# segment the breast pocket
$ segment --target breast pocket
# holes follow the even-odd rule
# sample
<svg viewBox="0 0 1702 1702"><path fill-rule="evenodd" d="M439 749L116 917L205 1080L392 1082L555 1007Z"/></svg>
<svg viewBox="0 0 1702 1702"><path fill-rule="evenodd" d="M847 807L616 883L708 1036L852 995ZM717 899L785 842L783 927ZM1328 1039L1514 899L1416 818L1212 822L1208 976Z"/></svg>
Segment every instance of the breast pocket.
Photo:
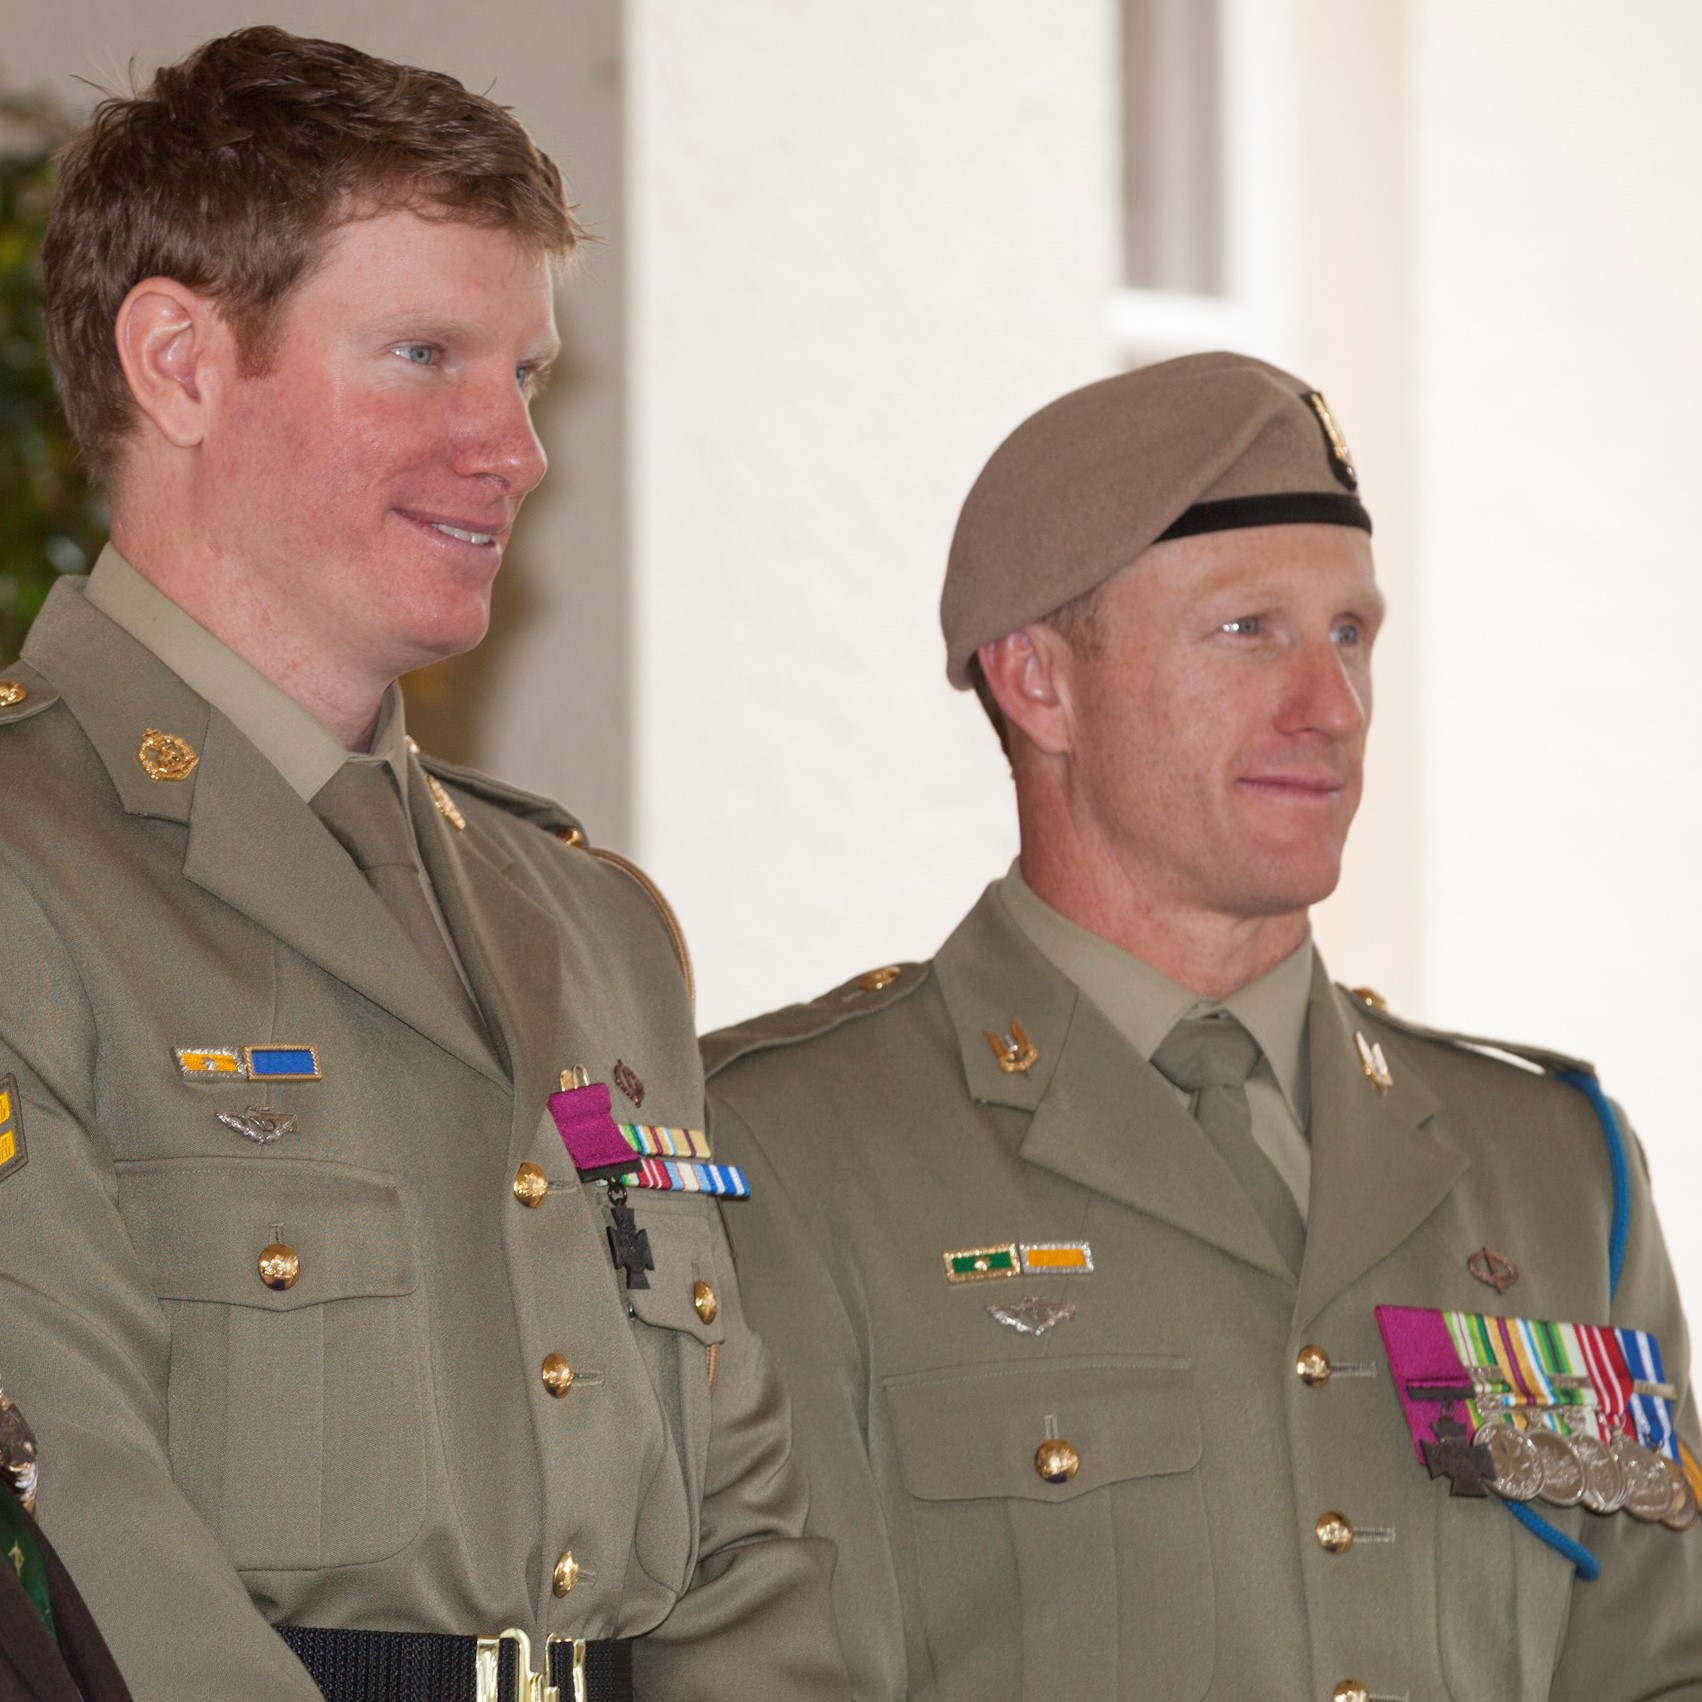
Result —
<svg viewBox="0 0 1702 1702"><path fill-rule="evenodd" d="M1210 1684L1214 1635L1214 1603L1200 1475L1201 1434L1188 1365L1182 1358L1140 1357L1062 1359L1039 1364L982 1366L910 1375L884 1383L898 1470L914 1530L916 1580L925 1609L926 1633L943 1699L1011 1694L1011 1675L1020 1672L1023 1699L1199 1698Z"/></svg>
<svg viewBox="0 0 1702 1702"><path fill-rule="evenodd" d="M654 1580L670 1590L682 1591L696 1564L701 1504L710 1437L712 1384L724 1335L711 1217L714 1207L703 1199L646 1196L635 1188L628 1196L638 1223L648 1237L654 1269L647 1274L647 1286L627 1290L637 1344L668 1423L672 1441L672 1464L678 1475L676 1491L664 1498L649 1495L635 1535L636 1558Z"/></svg>
<svg viewBox="0 0 1702 1702"><path fill-rule="evenodd" d="M168 1399L172 1474L242 1570L313 1568L374 1562L406 1547L422 1519L428 1378L412 1248L400 1196L390 1176L313 1160L194 1159L144 1161L119 1165L119 1208L171 1322L172 1341Z"/></svg>

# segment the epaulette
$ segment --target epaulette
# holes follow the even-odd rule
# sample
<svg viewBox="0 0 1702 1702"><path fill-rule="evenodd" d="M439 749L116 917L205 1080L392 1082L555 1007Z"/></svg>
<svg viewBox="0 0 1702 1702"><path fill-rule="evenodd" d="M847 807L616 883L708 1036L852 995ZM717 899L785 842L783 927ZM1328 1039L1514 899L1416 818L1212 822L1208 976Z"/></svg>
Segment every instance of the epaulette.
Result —
<svg viewBox="0 0 1702 1702"><path fill-rule="evenodd" d="M885 1008L909 996L927 981L931 967L925 963L911 963L870 969L812 1001L783 1008L706 1035L699 1041L707 1079L747 1054L814 1039L846 1023Z"/></svg>
<svg viewBox="0 0 1702 1702"><path fill-rule="evenodd" d="M591 845L580 821L555 801L501 782L479 771L429 757L410 739L409 746L433 782L444 782L544 829L568 848L582 850L596 860L621 872L643 892L658 914L684 978L689 998L695 1009L695 974L680 922L662 892L641 868L616 852ZM437 807L454 809L452 802L439 797Z"/></svg>
<svg viewBox="0 0 1702 1702"><path fill-rule="evenodd" d="M0 669L0 726L23 721L41 712L58 700L59 692L35 668L20 660Z"/></svg>
<svg viewBox="0 0 1702 1702"><path fill-rule="evenodd" d="M448 763L425 753L409 738L409 747L428 775L548 831L568 844L581 845L585 843L584 829L579 821L554 800L507 784L476 770Z"/></svg>
<svg viewBox="0 0 1702 1702"><path fill-rule="evenodd" d="M1507 1062L1522 1063L1549 1075L1578 1074L1595 1077L1597 1072L1592 1063L1544 1048L1429 1027L1392 1015L1382 995L1369 987L1341 988L1358 1008L1367 1012L1378 1022L1399 1032Z"/></svg>

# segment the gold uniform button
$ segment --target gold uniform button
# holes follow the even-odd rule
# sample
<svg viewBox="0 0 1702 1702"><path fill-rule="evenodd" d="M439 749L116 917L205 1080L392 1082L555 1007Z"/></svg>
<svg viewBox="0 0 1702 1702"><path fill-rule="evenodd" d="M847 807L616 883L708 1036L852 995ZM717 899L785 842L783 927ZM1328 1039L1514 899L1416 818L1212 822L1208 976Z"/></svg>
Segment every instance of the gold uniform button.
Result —
<svg viewBox="0 0 1702 1702"><path fill-rule="evenodd" d="M1065 1439L1049 1439L1039 1446L1034 1457L1036 1473L1046 1482L1057 1485L1067 1483L1077 1475L1080 1465L1080 1457L1076 1448Z"/></svg>
<svg viewBox="0 0 1702 1702"><path fill-rule="evenodd" d="M1307 1345L1300 1350L1295 1363L1296 1374L1305 1386L1310 1388L1322 1386L1329 1381L1333 1368L1326 1352L1316 1345Z"/></svg>
<svg viewBox="0 0 1702 1702"><path fill-rule="evenodd" d="M693 1297L694 1307L701 1321L706 1325L713 1324L719 1313L719 1300L712 1286L705 1281L699 1280L694 1283Z"/></svg>
<svg viewBox="0 0 1702 1702"><path fill-rule="evenodd" d="M1345 1679L1332 1690L1331 1702L1369 1702L1369 1692L1364 1684L1354 1679Z"/></svg>
<svg viewBox="0 0 1702 1702"><path fill-rule="evenodd" d="M520 1203L529 1208L535 1208L541 1205L549 1190L548 1180L539 1166L530 1162L524 1162L517 1169L512 1185L514 1196Z"/></svg>
<svg viewBox="0 0 1702 1702"><path fill-rule="evenodd" d="M257 1266L261 1281L267 1287L275 1291L286 1291L294 1286L300 1275L300 1259L295 1250L286 1244L280 1242L267 1245L258 1256Z"/></svg>
<svg viewBox="0 0 1702 1702"><path fill-rule="evenodd" d="M552 1577L553 1593L558 1597L566 1596L577 1584L580 1574L580 1566L571 1551L565 1551L560 1556L554 1566Z"/></svg>
<svg viewBox="0 0 1702 1702"><path fill-rule="evenodd" d="M544 1386L552 1397L560 1398L566 1395L572 1387L575 1375L568 1360L559 1353L551 1353L544 1359L541 1369L541 1376Z"/></svg>
<svg viewBox="0 0 1702 1702"><path fill-rule="evenodd" d="M861 991L869 993L881 991L899 978L901 971L897 965L889 965L863 972L857 979L857 986Z"/></svg>
<svg viewBox="0 0 1702 1702"><path fill-rule="evenodd" d="M1351 1523L1345 1515L1332 1511L1326 1511L1319 1516L1315 1526L1316 1540L1325 1551L1335 1555L1344 1553L1353 1545L1354 1531Z"/></svg>
<svg viewBox="0 0 1702 1702"><path fill-rule="evenodd" d="M0 679L0 708L9 708L27 699L27 690L12 680Z"/></svg>

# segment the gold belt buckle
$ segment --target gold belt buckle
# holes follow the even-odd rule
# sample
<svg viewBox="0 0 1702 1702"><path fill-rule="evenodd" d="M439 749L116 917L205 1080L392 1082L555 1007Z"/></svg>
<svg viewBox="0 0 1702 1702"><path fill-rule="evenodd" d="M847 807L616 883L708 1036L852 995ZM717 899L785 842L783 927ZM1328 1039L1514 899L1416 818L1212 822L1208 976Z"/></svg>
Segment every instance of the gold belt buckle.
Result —
<svg viewBox="0 0 1702 1702"><path fill-rule="evenodd" d="M546 1639L544 1670L540 1673L532 1670L530 1641L526 1633L517 1628L507 1628L494 1637L477 1638L475 1660L476 1702L505 1702L500 1690L499 1669L500 1644L505 1640L515 1643L517 1672L515 1702L562 1702L559 1688L549 1683L549 1653L558 1643L573 1647L571 1702L588 1702L585 1641L552 1635Z"/></svg>

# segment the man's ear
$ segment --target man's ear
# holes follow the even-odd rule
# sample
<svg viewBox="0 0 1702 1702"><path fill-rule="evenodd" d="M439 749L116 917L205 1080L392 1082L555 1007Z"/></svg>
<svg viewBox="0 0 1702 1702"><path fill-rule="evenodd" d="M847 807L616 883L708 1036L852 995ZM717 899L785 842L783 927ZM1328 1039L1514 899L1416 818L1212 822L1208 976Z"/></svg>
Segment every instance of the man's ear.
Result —
<svg viewBox="0 0 1702 1702"><path fill-rule="evenodd" d="M137 284L127 295L116 316L115 333L120 362L138 407L169 443L178 448L195 448L204 438L209 385L219 363L232 357L230 333L206 298L171 278L151 277Z"/></svg>
<svg viewBox="0 0 1702 1702"><path fill-rule="evenodd" d="M977 653L987 685L1010 727L1020 731L1038 750L1051 756L1068 752L1073 742L1073 707L1070 670L1071 652L1062 637L1045 623L1032 623L980 647Z"/></svg>

